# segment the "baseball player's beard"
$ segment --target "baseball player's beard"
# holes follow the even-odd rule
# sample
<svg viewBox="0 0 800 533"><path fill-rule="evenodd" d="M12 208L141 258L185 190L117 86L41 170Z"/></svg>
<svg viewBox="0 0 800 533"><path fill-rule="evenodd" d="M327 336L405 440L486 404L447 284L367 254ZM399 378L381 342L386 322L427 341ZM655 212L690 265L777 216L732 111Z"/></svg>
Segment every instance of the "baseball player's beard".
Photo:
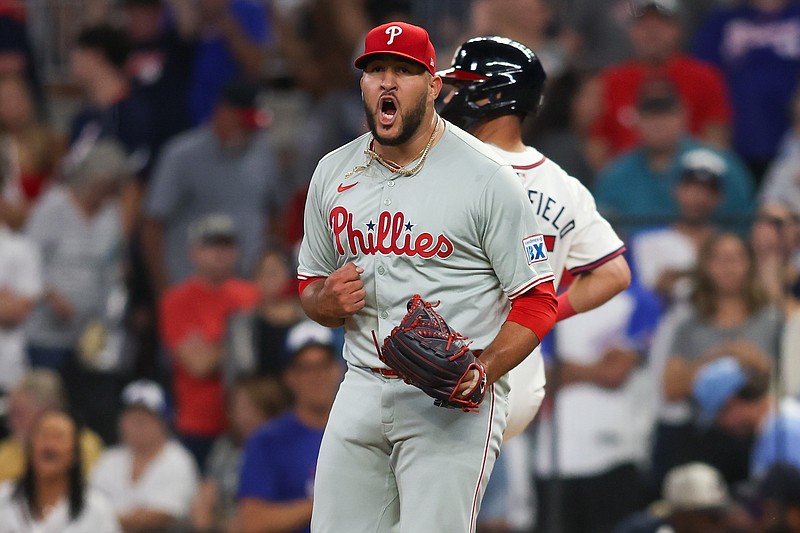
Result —
<svg viewBox="0 0 800 533"><path fill-rule="evenodd" d="M416 104L408 112L401 115L401 126L400 130L395 137L385 137L378 133L378 128L375 116L380 113L380 108L376 113L370 109L365 101L363 101L367 122L373 137L380 144L386 146L397 146L405 144L408 141L416 134L424 118L427 106L427 98L425 94L422 94Z"/></svg>

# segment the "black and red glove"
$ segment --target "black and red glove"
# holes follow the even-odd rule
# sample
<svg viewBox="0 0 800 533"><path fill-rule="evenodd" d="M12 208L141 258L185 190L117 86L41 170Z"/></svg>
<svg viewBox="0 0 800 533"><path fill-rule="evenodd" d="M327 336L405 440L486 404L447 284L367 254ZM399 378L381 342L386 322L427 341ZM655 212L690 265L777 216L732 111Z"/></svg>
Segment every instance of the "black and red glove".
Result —
<svg viewBox="0 0 800 533"><path fill-rule="evenodd" d="M459 408L465 411L477 411L486 391L486 375L484 367L465 342L466 337L452 330L439 313L434 310L435 305L425 301L417 294L408 301L408 312L402 320L385 339L382 346L378 346L380 360L399 374L408 383L417 387L433 398L436 406ZM465 395L457 394L458 387L472 375L471 370L476 370L478 378Z"/></svg>

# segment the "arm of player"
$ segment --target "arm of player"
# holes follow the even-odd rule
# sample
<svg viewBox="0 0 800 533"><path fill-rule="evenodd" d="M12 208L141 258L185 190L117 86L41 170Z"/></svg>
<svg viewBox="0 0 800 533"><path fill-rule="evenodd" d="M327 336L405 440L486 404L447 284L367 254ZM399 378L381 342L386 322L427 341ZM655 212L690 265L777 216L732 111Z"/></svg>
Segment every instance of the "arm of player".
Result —
<svg viewBox="0 0 800 533"><path fill-rule="evenodd" d="M497 336L481 354L479 358L486 371L487 384L492 384L529 356L552 327L555 322L557 305L552 280L537 285L513 301L512 310ZM473 375L473 379L465 380L457 390L457 394L470 393L474 387L472 382L477 380L477 375Z"/></svg>
<svg viewBox="0 0 800 533"><path fill-rule="evenodd" d="M365 305L366 292L360 276L364 270L353 263L349 263L331 273L328 277L313 280L309 284L302 287L300 297L302 306L308 317L326 327L337 327L343 325L345 319L363 309Z"/></svg>
<svg viewBox="0 0 800 533"><path fill-rule="evenodd" d="M600 306L608 301L616 295L628 288L631 281L631 273L627 262L624 257L620 255L596 268L577 277L570 286L567 292L561 294L558 298L559 306L557 320L563 320L578 313L585 312Z"/></svg>
<svg viewBox="0 0 800 533"><path fill-rule="evenodd" d="M312 498L303 499L280 503L271 502L254 498L243 498L238 505L238 512L239 532L244 533L290 533L310 524L312 509Z"/></svg>

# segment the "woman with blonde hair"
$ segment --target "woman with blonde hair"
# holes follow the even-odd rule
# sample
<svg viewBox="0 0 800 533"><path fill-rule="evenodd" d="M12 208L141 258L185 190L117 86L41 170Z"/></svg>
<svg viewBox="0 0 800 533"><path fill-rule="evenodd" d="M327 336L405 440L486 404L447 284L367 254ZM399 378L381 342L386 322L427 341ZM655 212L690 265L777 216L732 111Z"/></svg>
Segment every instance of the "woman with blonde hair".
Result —
<svg viewBox="0 0 800 533"><path fill-rule="evenodd" d="M735 233L722 233L710 239L700 251L696 270L692 278L693 287L690 297L688 313L675 328L670 343L669 354L662 377L662 390L665 401L671 406L672 417L659 423L653 460L657 473L663 473L673 466L689 460L704 460L719 468L730 482L747 478L749 444L715 429L699 426L691 410L690 398L695 377L699 369L712 360L725 356L733 356L749 367L761 368L768 371L778 356L783 317L780 309L772 304L757 274L756 258L748 244Z"/></svg>

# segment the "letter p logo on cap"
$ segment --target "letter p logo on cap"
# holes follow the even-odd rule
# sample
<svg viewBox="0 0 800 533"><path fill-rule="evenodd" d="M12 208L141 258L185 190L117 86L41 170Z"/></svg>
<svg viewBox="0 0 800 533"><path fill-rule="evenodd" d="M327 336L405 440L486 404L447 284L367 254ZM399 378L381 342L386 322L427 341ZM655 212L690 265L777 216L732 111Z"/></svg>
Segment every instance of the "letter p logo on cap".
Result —
<svg viewBox="0 0 800 533"><path fill-rule="evenodd" d="M387 42L387 46L393 44L395 37L399 36L403 31L400 26L393 25L386 28L385 33L390 36Z"/></svg>

